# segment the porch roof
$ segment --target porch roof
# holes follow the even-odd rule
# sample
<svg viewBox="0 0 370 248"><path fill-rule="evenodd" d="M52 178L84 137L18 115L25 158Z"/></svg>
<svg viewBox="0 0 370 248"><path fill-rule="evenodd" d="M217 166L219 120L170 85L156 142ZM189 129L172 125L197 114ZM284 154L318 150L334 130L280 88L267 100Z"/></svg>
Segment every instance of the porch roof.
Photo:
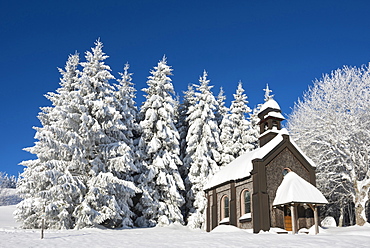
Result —
<svg viewBox="0 0 370 248"><path fill-rule="evenodd" d="M285 175L283 180L277 190L275 200L274 198L273 206L283 205L293 203L298 203L317 204L321 205L323 204L327 204L328 202L321 192L314 186L299 176L294 172L291 171Z"/></svg>

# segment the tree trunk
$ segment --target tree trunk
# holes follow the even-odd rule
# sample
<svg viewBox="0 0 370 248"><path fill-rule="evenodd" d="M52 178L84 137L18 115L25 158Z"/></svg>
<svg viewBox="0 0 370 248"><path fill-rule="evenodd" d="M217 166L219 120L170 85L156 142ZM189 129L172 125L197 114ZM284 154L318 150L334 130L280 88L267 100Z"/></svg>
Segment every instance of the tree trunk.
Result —
<svg viewBox="0 0 370 248"><path fill-rule="evenodd" d="M340 215L338 223L338 226L341 227L343 226L343 217L344 219L343 214L344 216L343 206L341 206L340 211Z"/></svg>
<svg viewBox="0 0 370 248"><path fill-rule="evenodd" d="M365 179L362 181L355 181L355 194L356 192L355 201L355 212L356 224L360 226L362 226L366 223L365 206L362 204L365 204L367 200L368 196L368 192L370 188L370 179ZM360 188L359 186L360 183Z"/></svg>
<svg viewBox="0 0 370 248"><path fill-rule="evenodd" d="M366 221L362 216L362 214L364 211L365 210L361 204L358 204L355 209L356 223L357 225L362 226L366 223Z"/></svg>

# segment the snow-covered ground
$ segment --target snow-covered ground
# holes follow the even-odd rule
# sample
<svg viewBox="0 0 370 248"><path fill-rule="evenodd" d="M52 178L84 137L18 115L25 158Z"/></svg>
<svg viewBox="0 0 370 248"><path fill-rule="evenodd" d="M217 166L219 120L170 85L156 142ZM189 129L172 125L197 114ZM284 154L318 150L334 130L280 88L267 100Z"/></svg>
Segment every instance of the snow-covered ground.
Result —
<svg viewBox="0 0 370 248"><path fill-rule="evenodd" d="M15 206L0 206L0 247L70 247L74 248L86 247L90 248L97 247L312 247L370 247L370 223L362 227L357 226L340 228L334 227L324 229L320 229L321 233L317 235L303 234L294 235L290 234L276 234L272 231L268 233L252 234L250 230L242 230L229 226L221 226L209 233L198 230L191 230L185 227L178 225L174 225L167 227L145 228L114 230L93 228L78 230L46 230L44 240L40 239L41 234L40 230L29 230L19 229L12 216Z"/></svg>

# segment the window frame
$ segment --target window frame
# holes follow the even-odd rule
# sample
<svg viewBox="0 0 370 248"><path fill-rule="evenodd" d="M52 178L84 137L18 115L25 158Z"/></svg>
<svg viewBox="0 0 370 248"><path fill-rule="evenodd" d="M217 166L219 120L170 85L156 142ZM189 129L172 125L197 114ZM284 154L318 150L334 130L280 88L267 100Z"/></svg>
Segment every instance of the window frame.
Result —
<svg viewBox="0 0 370 248"><path fill-rule="evenodd" d="M221 222L223 222L229 219L230 215L230 203L229 196L227 195L223 195L221 198L220 211L221 209ZM228 204L225 204L226 203Z"/></svg>
<svg viewBox="0 0 370 248"><path fill-rule="evenodd" d="M250 221L252 217L252 207L251 209L252 203L251 193L249 189L244 189L241 191L240 198L240 215L241 215L239 219L240 222ZM247 192L249 195L249 212L245 212L247 211L246 206L246 196Z"/></svg>

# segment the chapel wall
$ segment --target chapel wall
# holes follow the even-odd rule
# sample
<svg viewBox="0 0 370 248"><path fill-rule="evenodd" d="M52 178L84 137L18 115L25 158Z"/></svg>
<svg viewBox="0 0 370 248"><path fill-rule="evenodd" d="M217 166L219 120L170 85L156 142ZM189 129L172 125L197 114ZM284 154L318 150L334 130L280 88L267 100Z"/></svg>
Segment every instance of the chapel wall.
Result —
<svg viewBox="0 0 370 248"><path fill-rule="evenodd" d="M215 225L213 216L215 216L213 215L218 213L214 213L214 204L215 204L213 200L215 195L215 194L214 190L211 190L206 193L207 199L207 204L206 221L206 226L207 232L212 230Z"/></svg>
<svg viewBox="0 0 370 248"><path fill-rule="evenodd" d="M221 211L221 198L226 195L227 195L230 200L231 198L231 193L230 184L226 184L226 185L221 186L217 188L216 187L217 201L217 214L216 212L217 218L217 224L218 226L221 220L222 220L221 213L222 209Z"/></svg>
<svg viewBox="0 0 370 248"><path fill-rule="evenodd" d="M281 183L283 179L282 172L284 168L289 168L297 174L304 179L309 182L310 180L310 173L302 164L290 150L286 147L283 151L278 154L273 160L266 165L266 175L267 189L267 193L269 197L270 217L272 227L277 227L284 228L284 222L283 224L284 217L284 213L278 209L273 209L272 205L275 198L277 189Z"/></svg>
<svg viewBox="0 0 370 248"><path fill-rule="evenodd" d="M236 212L237 220L237 227L244 229L249 229L253 228L253 218L249 220L245 221L243 220L239 220L239 218L244 214L241 212L242 206L241 208L242 198L242 192L246 189L250 191L251 197L253 194L253 182L251 177L244 180L240 181L235 184L236 189L237 205L237 214ZM251 215L253 216L253 211L252 196L251 199Z"/></svg>
<svg viewBox="0 0 370 248"><path fill-rule="evenodd" d="M241 211L242 191L246 189L250 191L251 195L253 194L253 185L252 178L248 178L235 183L236 201L236 209L230 208L230 212L231 211L236 211L237 227L245 229L253 228L253 219L246 220L248 221L238 219L243 215ZM210 208L210 216L217 215L217 221L216 225L217 227L222 219L221 214L222 205L221 207L222 198L226 195L231 199L231 183L225 185L217 187L215 190L216 194L217 208L217 214ZM213 193L211 190L209 193L209 199L213 199ZM214 223L211 222L210 224L212 227ZM253 207L250 211L253 212ZM209 220L212 221L212 218ZM252 202L251 205L252 208Z"/></svg>

